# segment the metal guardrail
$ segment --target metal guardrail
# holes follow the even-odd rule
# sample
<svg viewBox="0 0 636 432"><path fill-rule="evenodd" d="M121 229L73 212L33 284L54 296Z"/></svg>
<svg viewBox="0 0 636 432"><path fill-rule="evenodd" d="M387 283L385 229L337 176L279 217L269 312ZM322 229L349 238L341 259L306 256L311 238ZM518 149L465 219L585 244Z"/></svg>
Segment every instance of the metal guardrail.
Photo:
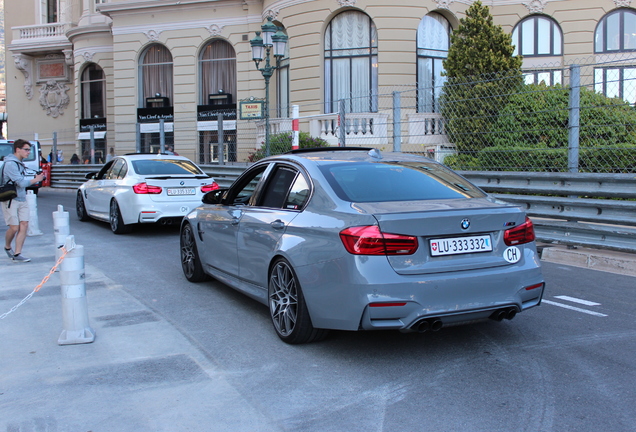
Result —
<svg viewBox="0 0 636 432"><path fill-rule="evenodd" d="M521 206L533 220L538 241L607 249L636 253L636 176L629 174L508 172L490 172L460 171L462 175L498 199ZM87 173L100 170L101 165L53 165L52 170L52 187L76 188L84 181ZM228 187L246 169L246 165L202 165L203 171L214 178L221 187Z"/></svg>
<svg viewBox="0 0 636 432"><path fill-rule="evenodd" d="M483 172L464 171L459 172L472 182L499 199L521 206L533 220L537 237L540 241L599 248L630 252L636 252L636 176L632 174L503 172Z"/></svg>

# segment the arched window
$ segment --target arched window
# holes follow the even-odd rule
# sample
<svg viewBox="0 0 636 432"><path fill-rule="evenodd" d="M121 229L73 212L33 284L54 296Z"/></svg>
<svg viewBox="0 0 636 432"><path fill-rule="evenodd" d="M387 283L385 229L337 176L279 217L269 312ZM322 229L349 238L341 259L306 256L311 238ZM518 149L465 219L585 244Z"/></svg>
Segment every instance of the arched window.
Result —
<svg viewBox="0 0 636 432"><path fill-rule="evenodd" d="M619 9L607 14L600 20L595 33L595 54L611 54L636 51L636 11L629 9ZM618 66L611 63L607 68L595 68L594 76L595 90L607 96L620 98L632 104L636 104L636 66Z"/></svg>
<svg viewBox="0 0 636 432"><path fill-rule="evenodd" d="M139 61L140 75L141 82L140 107L144 107L146 103L146 98L162 97L167 98L168 107L173 105L173 65L172 56L169 51L165 46L158 44L153 44L146 48L142 54Z"/></svg>
<svg viewBox="0 0 636 432"><path fill-rule="evenodd" d="M81 75L81 96L82 100L81 111L81 119L98 118L106 118L105 79L103 69L96 64L89 64L84 70Z"/></svg>
<svg viewBox="0 0 636 432"><path fill-rule="evenodd" d="M605 53L628 52L636 50L636 11L629 9L620 9L609 13L600 20L595 33L595 53Z"/></svg>
<svg viewBox="0 0 636 432"><path fill-rule="evenodd" d="M562 55L562 33L560 28L556 22L547 16L539 15L534 15L526 18L516 25L512 34L512 44L516 46L513 55L521 55L525 57L542 56L558 56Z"/></svg>
<svg viewBox="0 0 636 432"><path fill-rule="evenodd" d="M443 70L443 61L447 58L450 45L450 39L451 25L445 17L437 13L430 13L421 19L417 32L417 66L418 100L417 108L418 112L439 112L438 102L445 79L442 75Z"/></svg>
<svg viewBox="0 0 636 432"><path fill-rule="evenodd" d="M370 17L359 11L347 11L339 14L333 18L327 27L325 34L325 113L339 112L338 104L341 99L345 99L345 112L377 112L378 67L377 58L377 30Z"/></svg>
<svg viewBox="0 0 636 432"><path fill-rule="evenodd" d="M218 39L212 41L205 46L201 53L200 60L201 92L201 104L207 104L209 95L214 94L222 93L231 95L231 103L236 103L237 90L236 62L236 54L234 49L228 42Z"/></svg>

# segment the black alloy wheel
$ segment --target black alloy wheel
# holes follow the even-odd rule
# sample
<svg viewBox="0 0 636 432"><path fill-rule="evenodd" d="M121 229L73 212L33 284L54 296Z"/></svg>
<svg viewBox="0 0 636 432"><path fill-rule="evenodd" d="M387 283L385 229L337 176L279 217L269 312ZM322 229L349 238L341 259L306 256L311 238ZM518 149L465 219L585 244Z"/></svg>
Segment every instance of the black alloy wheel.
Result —
<svg viewBox="0 0 636 432"><path fill-rule="evenodd" d="M203 270L196 243L195 235L192 227L190 223L187 223L182 226L180 237L180 252L182 269L187 280L191 282L200 282L209 279L208 275Z"/></svg>

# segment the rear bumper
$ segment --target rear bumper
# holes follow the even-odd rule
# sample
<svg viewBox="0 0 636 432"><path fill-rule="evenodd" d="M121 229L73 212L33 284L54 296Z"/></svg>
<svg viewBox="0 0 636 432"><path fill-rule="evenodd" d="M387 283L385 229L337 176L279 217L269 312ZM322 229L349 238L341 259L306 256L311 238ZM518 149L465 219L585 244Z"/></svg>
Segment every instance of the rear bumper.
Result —
<svg viewBox="0 0 636 432"><path fill-rule="evenodd" d="M342 259L296 269L314 327L347 330L370 330L381 329L410 330L413 325L422 319L439 318L444 326L453 325L486 319L496 310L513 308L520 312L540 304L543 295L544 285L531 289L527 288L544 282L537 253L534 247L525 247L523 260L512 265L482 269L423 275L399 275L393 271L385 257L357 257L349 256Z"/></svg>
<svg viewBox="0 0 636 432"><path fill-rule="evenodd" d="M141 207L136 215L136 223L153 223L165 221L170 221L178 223L183 217L199 204L199 202L195 203L190 203L187 202L183 203L165 204L159 205L145 205Z"/></svg>

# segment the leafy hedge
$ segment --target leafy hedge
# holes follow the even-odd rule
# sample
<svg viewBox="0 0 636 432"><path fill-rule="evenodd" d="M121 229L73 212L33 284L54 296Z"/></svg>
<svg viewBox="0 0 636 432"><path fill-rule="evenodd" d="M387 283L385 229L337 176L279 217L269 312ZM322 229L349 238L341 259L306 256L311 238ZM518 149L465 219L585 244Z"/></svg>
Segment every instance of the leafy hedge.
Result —
<svg viewBox="0 0 636 432"><path fill-rule="evenodd" d="M276 134L270 136L270 155L275 155L285 153L292 150L293 132L286 132L284 133ZM299 148L329 147L329 145L324 139L311 137L308 132L299 132ZM254 162L266 157L266 146L263 141L261 148L249 155L248 161Z"/></svg>
<svg viewBox="0 0 636 432"><path fill-rule="evenodd" d="M510 96L490 130L476 132L477 136L488 133L491 146L473 152L467 151L446 158L445 163L456 169L479 170L544 171L568 171L569 90L560 86L549 87L544 84L523 85L523 92ZM636 110L623 100L604 96L586 88L580 88L579 170L583 172L636 172Z"/></svg>

